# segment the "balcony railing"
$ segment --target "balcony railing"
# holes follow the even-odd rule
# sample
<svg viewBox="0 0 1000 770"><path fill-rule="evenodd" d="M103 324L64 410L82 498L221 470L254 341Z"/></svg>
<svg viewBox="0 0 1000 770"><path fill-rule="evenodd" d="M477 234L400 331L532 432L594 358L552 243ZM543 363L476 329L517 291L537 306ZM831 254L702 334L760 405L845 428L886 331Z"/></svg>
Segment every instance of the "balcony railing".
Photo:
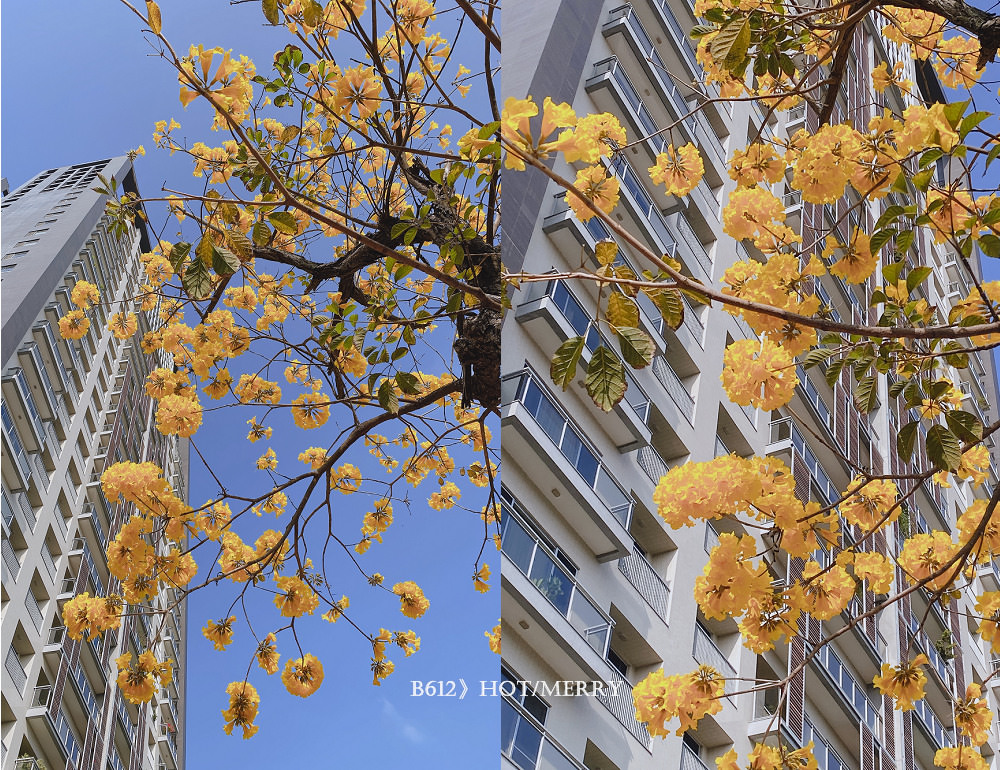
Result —
<svg viewBox="0 0 1000 770"><path fill-rule="evenodd" d="M704 550L710 554L715 547L719 545L719 535L713 526L708 522L706 522L704 540Z"/></svg>
<svg viewBox="0 0 1000 770"><path fill-rule="evenodd" d="M683 239L694 253L696 260L710 277L712 273L712 261L707 251L690 224L686 216L681 212L677 212L674 216L677 229Z"/></svg>
<svg viewBox="0 0 1000 770"><path fill-rule="evenodd" d="M712 637L700 623L695 623L693 653L694 659L701 664L713 667L724 677L731 678L736 676L736 670L718 647Z"/></svg>
<svg viewBox="0 0 1000 770"><path fill-rule="evenodd" d="M770 421L770 444L775 444L789 440L799 456L805 463L813 480L816 484L824 497L827 504L831 504L839 499L840 495L810 447L790 417L785 417Z"/></svg>
<svg viewBox="0 0 1000 770"><path fill-rule="evenodd" d="M41 549L41 559L50 578L55 579L56 567L47 543L43 543Z"/></svg>
<svg viewBox="0 0 1000 770"><path fill-rule="evenodd" d="M691 140L695 141L699 139L695 126L689 115L690 109L679 90L667 74L670 69L660 56L655 46L648 36L630 4L624 5L610 11L609 21L604 25L606 35L615 24L622 23L628 28L635 40L639 50L640 57L648 63L653 75L652 79L660 88L667 101Z"/></svg>
<svg viewBox="0 0 1000 770"><path fill-rule="evenodd" d="M951 672L950 663L942 656L921 627L920 623L914 615L909 614L905 622L909 629L911 635L915 640L921 651L926 654L931 664L938 673L945 684L950 686L951 680Z"/></svg>
<svg viewBox="0 0 1000 770"><path fill-rule="evenodd" d="M926 698L914 702L914 712L917 716L920 723L930 735L938 748L942 748L953 745L953 730L945 727L934 713Z"/></svg>
<svg viewBox="0 0 1000 770"><path fill-rule="evenodd" d="M522 770L586 770L583 765L573 759L545 733L543 726L530 715L506 697L502 697L501 710L501 753Z"/></svg>
<svg viewBox="0 0 1000 770"><path fill-rule="evenodd" d="M605 340L580 303L562 281L551 281L545 288L545 296L549 296L576 334L584 338L587 349L592 352L601 344L615 352L615 346ZM625 365L627 386L624 399L644 425L648 422L650 407L649 399L630 372L630 367Z"/></svg>
<svg viewBox="0 0 1000 770"><path fill-rule="evenodd" d="M619 568L622 573L661 619L666 621L668 613L670 589L666 583L639 551L635 550L632 554L619 560Z"/></svg>
<svg viewBox="0 0 1000 770"><path fill-rule="evenodd" d="M681 412L690 423L693 416L694 406L694 399L676 373L666 360L661 355L654 359L652 366L653 374L665 389Z"/></svg>
<svg viewBox="0 0 1000 770"><path fill-rule="evenodd" d="M37 600L30 588L25 597L25 603L28 613L35 625L36 629L40 631L43 621L43 616Z"/></svg>
<svg viewBox="0 0 1000 770"><path fill-rule="evenodd" d="M682 746L679 766L679 770L710 770L705 762L684 742Z"/></svg>
<svg viewBox="0 0 1000 770"><path fill-rule="evenodd" d="M26 673L20 661L20 657L13 647L9 647L6 654L5 661L5 670L13 683L17 688L19 693L23 694L27 678Z"/></svg>
<svg viewBox="0 0 1000 770"><path fill-rule="evenodd" d="M645 748L649 749L651 742L651 737L644 723L637 720L631 684L617 670L613 670L613 676L614 690L607 688L599 693L598 698L619 721Z"/></svg>
<svg viewBox="0 0 1000 770"><path fill-rule="evenodd" d="M630 522L634 503L631 498L589 447L581 432L546 394L528 369L505 378L504 389L512 394L504 403L516 401L523 405L542 431L551 439L562 455L577 471L585 485L594 491L614 518L627 528Z"/></svg>
<svg viewBox="0 0 1000 770"><path fill-rule="evenodd" d="M579 586L575 576L560 562L559 558L514 511L514 500L510 498L504 501L501 544L503 553L511 560L538 590L573 626L602 659L607 655L613 622Z"/></svg>
<svg viewBox="0 0 1000 770"><path fill-rule="evenodd" d="M876 737L881 737L881 720L878 709L869 699L864 690L828 643L819 648L813 660L832 682L834 689L848 705L858 721L864 722Z"/></svg>
<svg viewBox="0 0 1000 770"><path fill-rule="evenodd" d="M661 478L667 474L669 467L666 462L652 446L646 445L639 449L637 455L637 463L653 483L654 485L658 484Z"/></svg>
<svg viewBox="0 0 1000 770"><path fill-rule="evenodd" d="M20 564L15 552L9 540L5 536L0 547L2 549L3 563L6 570L10 575L13 580L16 580L19 574Z"/></svg>

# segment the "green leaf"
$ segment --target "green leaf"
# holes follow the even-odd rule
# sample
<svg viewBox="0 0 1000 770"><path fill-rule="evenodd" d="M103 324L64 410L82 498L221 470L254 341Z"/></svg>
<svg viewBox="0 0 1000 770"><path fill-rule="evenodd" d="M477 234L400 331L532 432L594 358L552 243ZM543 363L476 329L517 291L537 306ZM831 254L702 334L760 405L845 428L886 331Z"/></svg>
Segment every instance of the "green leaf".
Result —
<svg viewBox="0 0 1000 770"><path fill-rule="evenodd" d="M969 356L964 347L960 342L952 341L945 344L943 351L947 354L944 356L946 363L959 369L966 369L969 365Z"/></svg>
<svg viewBox="0 0 1000 770"><path fill-rule="evenodd" d="M863 413L868 413L872 411L878 402L878 395L877 378L873 375L866 375L858 380L854 395L855 406Z"/></svg>
<svg viewBox="0 0 1000 770"><path fill-rule="evenodd" d="M616 327L639 327L639 308L633 300L618 292L613 292L609 295L606 316L609 323Z"/></svg>
<svg viewBox="0 0 1000 770"><path fill-rule="evenodd" d="M897 450L901 460L908 463L912 456L919 425L919 421L912 421L902 426L899 430L896 439Z"/></svg>
<svg viewBox="0 0 1000 770"><path fill-rule="evenodd" d="M904 230L896 237L896 248L899 254L904 254L909 250L913 243L915 235L913 230Z"/></svg>
<svg viewBox="0 0 1000 770"><path fill-rule="evenodd" d="M870 248L873 255L879 251L886 243L898 234L897 230L892 228L880 230L873 235L870 240Z"/></svg>
<svg viewBox="0 0 1000 770"><path fill-rule="evenodd" d="M565 340L554 353L550 368L550 375L554 383L565 391L575 378L578 363L585 346L585 339L582 335Z"/></svg>
<svg viewBox="0 0 1000 770"><path fill-rule="evenodd" d="M180 272L181 268L189 254L191 249L191 244L186 242L177 242L172 248L168 259L172 267L175 272Z"/></svg>
<svg viewBox="0 0 1000 770"><path fill-rule="evenodd" d="M918 286L933 272L931 267L923 266L919 266L911 270L908 274L906 280L906 284L908 292L912 293L914 289Z"/></svg>
<svg viewBox="0 0 1000 770"><path fill-rule="evenodd" d="M946 413L945 417L948 426L955 435L962 441L966 443L975 443L982 439L983 431L983 426L979 419L972 413L960 410L951 410Z"/></svg>
<svg viewBox="0 0 1000 770"><path fill-rule="evenodd" d="M290 235L295 235L298 230L298 225L293 215L290 212L284 211L268 214L268 220L279 232Z"/></svg>
<svg viewBox="0 0 1000 770"><path fill-rule="evenodd" d="M653 293L650 297L659 310L665 322L670 329L675 330L681 326L684 320L685 307L680 292L675 289L666 289Z"/></svg>
<svg viewBox="0 0 1000 770"><path fill-rule="evenodd" d="M602 266L606 266L612 264L616 259L618 252L618 245L615 241L607 240L602 240L595 245L595 253L598 263Z"/></svg>
<svg viewBox="0 0 1000 770"><path fill-rule="evenodd" d="M609 349L602 345L595 350L588 367L585 383L587 391L597 406L606 412L610 412L623 398L627 387L624 365L620 359Z"/></svg>
<svg viewBox="0 0 1000 770"><path fill-rule="evenodd" d="M252 241L258 246L265 246L271 241L271 229L262 221L255 223L252 230Z"/></svg>
<svg viewBox="0 0 1000 770"><path fill-rule="evenodd" d="M804 369L809 369L823 363L833 355L834 351L824 348L815 348L807 353L802 359L802 364Z"/></svg>
<svg viewBox="0 0 1000 770"><path fill-rule="evenodd" d="M937 469L950 471L957 470L961 463L961 448L959 440L955 434L943 425L938 424L933 426L928 430L926 442L928 456Z"/></svg>
<svg viewBox="0 0 1000 770"><path fill-rule="evenodd" d="M395 376L396 383L402 392L408 395L415 395L419 390L419 379L414 374L407 372L397 372Z"/></svg>
<svg viewBox="0 0 1000 770"><path fill-rule="evenodd" d="M709 51L714 61L719 63L728 70L734 70L741 64L746 57L750 42L751 31L748 17L739 17L721 28L718 33L709 44Z"/></svg>
<svg viewBox="0 0 1000 770"><path fill-rule="evenodd" d="M928 168L912 176L911 180L918 190L925 192L928 188L931 180L934 173L934 169Z"/></svg>
<svg viewBox="0 0 1000 770"><path fill-rule="evenodd" d="M182 284L185 291L191 299L196 300L206 299L212 293L212 285L211 276L201 259L195 259L188 263L182 278Z"/></svg>
<svg viewBox="0 0 1000 770"><path fill-rule="evenodd" d="M896 205L888 207L879 218L875 224L874 228L876 231L881 229L887 224L894 221L904 214L904 210L902 206Z"/></svg>
<svg viewBox="0 0 1000 770"><path fill-rule="evenodd" d="M623 358L633 369L643 369L651 363L655 352L655 347L650 337L641 329L633 327L616 327L615 331L618 337Z"/></svg>
<svg viewBox="0 0 1000 770"><path fill-rule="evenodd" d="M391 380L386 379L378 386L377 396L380 406L387 411L393 414L399 413L399 401L395 389Z"/></svg>
<svg viewBox="0 0 1000 770"><path fill-rule="evenodd" d="M962 120L959 131L960 137L963 141L969 132L983 121L990 117L992 113L988 111L976 111L967 116Z"/></svg>
<svg viewBox="0 0 1000 770"><path fill-rule="evenodd" d="M985 168L988 168L993 161L1000 155L1000 144L997 144L992 147L986 159Z"/></svg>
<svg viewBox="0 0 1000 770"><path fill-rule="evenodd" d="M978 242L981 250L986 255L993 258L1000 258L1000 237L987 232L987 234L981 235Z"/></svg>
<svg viewBox="0 0 1000 770"><path fill-rule="evenodd" d="M315 0L306 0L302 4L303 17L305 24L311 27L317 27L320 23L323 17L323 7Z"/></svg>
<svg viewBox="0 0 1000 770"><path fill-rule="evenodd" d="M839 379L842 371L848 362L846 358L839 358L831 361L824 372L824 377L829 387L833 388L835 384Z"/></svg>
<svg viewBox="0 0 1000 770"><path fill-rule="evenodd" d="M944 115L953 128L957 127L966 109L972 100L965 101L946 104L943 109Z"/></svg>
<svg viewBox="0 0 1000 770"><path fill-rule="evenodd" d="M239 268L241 263L239 259L233 252L226 248L213 245L212 258L212 266L216 273L223 276L230 275L236 272Z"/></svg>
<svg viewBox="0 0 1000 770"><path fill-rule="evenodd" d="M928 150L921 155L919 161L919 167L922 169L927 167L928 165L944 155L944 151L939 148L933 148Z"/></svg>
<svg viewBox="0 0 1000 770"><path fill-rule="evenodd" d="M278 0L262 0L262 8L264 16L269 23L275 25L279 24Z"/></svg>

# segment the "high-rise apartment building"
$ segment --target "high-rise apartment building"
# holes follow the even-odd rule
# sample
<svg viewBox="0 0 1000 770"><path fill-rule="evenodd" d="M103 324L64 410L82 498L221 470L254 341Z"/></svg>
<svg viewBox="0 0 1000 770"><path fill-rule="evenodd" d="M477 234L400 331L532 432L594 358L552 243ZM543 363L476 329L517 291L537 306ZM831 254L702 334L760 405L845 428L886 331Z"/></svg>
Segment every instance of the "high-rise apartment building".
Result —
<svg viewBox="0 0 1000 770"><path fill-rule="evenodd" d="M184 766L184 609L171 590L161 592L147 607L128 606L121 629L91 640L72 641L63 628L62 607L76 594L107 595L120 589L105 560L107 544L130 514L124 504L109 504L98 481L105 466L123 460L157 462L183 498L187 476L187 445L155 430L152 402L143 389L150 369L171 364L168 357L144 355L137 340L158 322L156 312L139 312L139 336L118 341L105 327L112 312L131 309L143 278L140 254L151 249L143 222L117 235L104 212L108 197L95 192L99 174L118 181L120 189L136 193L135 173L127 157L47 170L3 198L2 205L2 551L2 770L176 770ZM135 655L147 648L178 663L173 683L139 708L123 699L117 690L115 657L129 650ZM70 309L70 291L77 280L89 280L100 289L102 301L93 311L89 333L76 342L59 336L57 319Z"/></svg>
<svg viewBox="0 0 1000 770"><path fill-rule="evenodd" d="M564 392L554 387L548 373L553 353L566 338L582 335L594 351L603 333L594 326L595 286L552 281L521 284L504 327L502 434L503 463L502 586L504 677L522 681L601 680L617 688L599 697L554 697L526 686L502 699L502 766L528 770L707 770L730 747L743 759L768 730L792 747L813 741L821 770L931 770L936 749L956 742L951 700L973 682L985 682L1000 663L975 632L967 596L942 608L921 591L839 637L811 659L779 705L777 691L728 696L722 711L683 735L652 739L635 717L630 687L661 666L671 675L708 663L733 681L729 693L784 676L799 666L816 641L874 605L872 593L859 594L842 616L823 623L804 619L794 642L758 656L741 645L737 625L704 618L693 598L693 587L719 534L710 525L671 530L658 517L652 502L654 485L671 466L727 453L779 456L791 467L800 499L835 501L854 475L841 457L885 473L914 472L895 452L897 428L915 418L881 381L879 406L866 416L854 407L847 373L831 389L819 369L798 371L801 383L789 408L768 413L731 404L720 385L723 352L728 342L754 336L753 330L721 309L688 304L683 324L672 332L651 303L640 304L642 325L657 347L652 366L629 373L626 398L607 415L594 407L579 378ZM768 117L753 103L704 100L718 92L690 87L702 75L687 33L697 21L687 0L556 0L546 3L512 0L504 5L504 95L569 102L578 113L615 112L634 142L608 165L621 182L620 201L612 216L654 252L679 259L687 276L717 284L726 268L748 250L721 232L720 211L733 185L727 174L726 155L761 132L767 138L818 126L804 106ZM612 235L596 218L582 224L572 216L558 187L536 172L507 174L504 192L505 264L534 273L596 267L594 244ZM934 76L918 78L910 62L869 23L859 30L833 121L853 120L860 129L894 97L871 90L869 72L880 61L906 60L912 78L933 99ZM996 482L996 470L983 488L923 486L890 539L925 529L949 529L974 498L988 496ZM971 275L966 263L918 229L913 248L935 271L921 292L946 317L949 304L967 295ZM647 170L669 138L657 132L670 125L673 144L695 143L704 159L705 179L683 200L650 183ZM871 684L883 661L896 663L907 650L929 656L927 695L912 712L896 712ZM782 182L773 188L786 204L789 225L803 229L808 244L820 226L873 221L889 200L848 211L856 200L825 207L803 204L798 193ZM988 355L973 355L970 368L956 374L986 423L997 418L997 379ZM857 322L868 317L869 285L853 287L827 275L815 287L836 318ZM766 559L778 582L801 567L774 549ZM976 571L973 588L997 590L1000 574L996 561ZM620 243L620 258L636 269L641 265L628 246ZM983 753L996 768L996 727ZM996 714L999 678L986 689ZM559 157L554 170L575 177ZM882 537L879 549L896 549Z"/></svg>

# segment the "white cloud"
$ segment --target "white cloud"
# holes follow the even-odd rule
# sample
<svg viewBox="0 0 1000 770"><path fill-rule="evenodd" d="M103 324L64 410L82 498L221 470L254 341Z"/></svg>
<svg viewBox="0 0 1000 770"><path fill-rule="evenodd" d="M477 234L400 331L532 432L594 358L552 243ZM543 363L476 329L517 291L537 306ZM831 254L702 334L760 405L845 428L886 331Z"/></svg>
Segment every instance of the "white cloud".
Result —
<svg viewBox="0 0 1000 770"><path fill-rule="evenodd" d="M413 743L421 743L425 740L425 736L423 732L413 724L404 718L393 704L384 698L382 700L382 716L385 721L391 723L387 726L396 731L409 741Z"/></svg>

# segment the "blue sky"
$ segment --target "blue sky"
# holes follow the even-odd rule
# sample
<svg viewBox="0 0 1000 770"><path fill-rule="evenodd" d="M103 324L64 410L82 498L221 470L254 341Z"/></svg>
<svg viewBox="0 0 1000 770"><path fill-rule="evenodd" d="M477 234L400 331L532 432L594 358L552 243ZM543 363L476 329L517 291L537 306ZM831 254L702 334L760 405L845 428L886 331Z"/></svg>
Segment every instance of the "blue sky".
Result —
<svg viewBox="0 0 1000 770"><path fill-rule="evenodd" d="M411 494L410 512L399 504L384 544L371 549L362 563L385 574L388 583L411 578L424 588L432 607L423 620L411 621L399 614L396 598L380 596L353 577L335 573L329 576L337 591L349 594L355 618L366 628L415 629L422 638L422 651L408 660L393 654L397 669L380 688L372 687L368 666L370 647L342 622L332 627L319 619L304 625L303 648L318 655L325 664L325 683L311 699L303 700L285 693L277 675L267 678L256 668L250 677L261 693L260 733L250 741L223 735L220 711L227 703L225 684L241 677L253 648L241 617L235 643L224 653L215 652L199 630L206 619L220 617L233 592L197 595L189 605L186 736L188 767L363 767L378 764L413 767L475 766L497 762L499 702L477 696L479 680L497 678L498 664L483 635L499 618L499 587L484 596L472 591L471 572L483 527L478 517L457 510L435 512L423 502L433 489L433 479ZM224 137L210 132L202 114L186 114L179 104L176 76L154 54L139 32L138 20L114 0L4 4L2 35L2 172L14 188L44 168L114 156L143 143L149 153L135 164L141 192L156 196L161 185L194 191L200 188L186 159L154 151L151 135L155 121L174 117L183 125L177 136L214 144ZM272 53L287 42L279 31L264 27L259 2L230 7L228 0L161 0L165 32L181 52L191 43L231 48L256 60L259 72L267 73ZM196 440L223 475L241 473L268 445L245 442L247 412L210 414ZM466 698L411 698L411 680L446 680L464 678L472 689ZM358 532L365 502L345 496L336 512L344 517L344 532ZM197 504L215 492L206 473L194 463L190 499ZM278 420L274 445L281 457L280 434L292 435L291 419ZM297 461L286 454L278 470L290 471ZM260 471L253 483L270 486ZM273 620L273 607L261 611ZM462 485L471 506L471 493Z"/></svg>

